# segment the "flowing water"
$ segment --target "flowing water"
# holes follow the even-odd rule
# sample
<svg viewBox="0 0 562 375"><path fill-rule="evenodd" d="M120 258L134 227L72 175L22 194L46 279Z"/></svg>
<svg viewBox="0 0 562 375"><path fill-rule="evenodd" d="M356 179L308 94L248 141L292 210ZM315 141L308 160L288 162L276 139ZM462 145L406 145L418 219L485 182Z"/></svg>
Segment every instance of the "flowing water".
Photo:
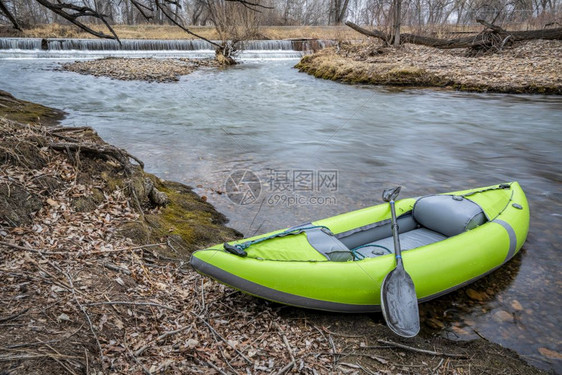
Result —
<svg viewBox="0 0 562 375"><path fill-rule="evenodd" d="M519 180L531 205L531 229L523 251L508 264L469 287L490 295L482 301L468 299L465 289L423 305L423 314L446 324L436 332L454 339L484 338L515 350L532 364L557 372L562 371L560 338L562 334L560 253L562 249L562 166L560 157L562 141L562 98L558 97L462 93L436 90L393 90L379 87L347 85L313 78L291 68L298 60L273 60L258 63L250 58L245 63L223 70L203 70L182 78L178 83L123 82L54 70L59 62L47 59L11 59L0 60L0 88L20 98L63 109L68 112L64 125L91 125L106 141L125 148L146 162L146 170L163 178L182 182L192 186L230 219L230 225L248 236L380 203L382 189L402 184L402 198ZM245 195L237 194L236 186L242 187Z"/></svg>
<svg viewBox="0 0 562 375"><path fill-rule="evenodd" d="M139 57L177 57L206 58L215 56L215 47L207 41L182 39L180 40L123 39L120 43L114 40L102 39L17 38L0 38L0 59L4 58L31 59L37 58L68 59L86 58L87 59L114 56ZM264 60L290 58L299 58L303 52L321 49L334 43L329 40L305 39L294 39L292 40L253 40L237 42L236 47L240 50L239 57L245 60L256 59ZM218 45L221 41L212 41Z"/></svg>

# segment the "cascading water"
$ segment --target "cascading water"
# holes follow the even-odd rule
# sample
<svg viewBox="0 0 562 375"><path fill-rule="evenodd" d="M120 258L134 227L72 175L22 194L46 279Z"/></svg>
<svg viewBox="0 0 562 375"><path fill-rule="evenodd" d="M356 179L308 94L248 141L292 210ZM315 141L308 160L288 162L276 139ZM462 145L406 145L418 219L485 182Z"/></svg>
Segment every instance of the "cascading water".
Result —
<svg viewBox="0 0 562 375"><path fill-rule="evenodd" d="M197 58L212 57L216 48L210 43L203 40L160 40L126 39L121 40L121 44L115 40L99 39L20 38L0 38L0 58L93 58L109 56L160 57L170 57L177 56ZM240 42L238 46L241 59L284 59L299 58L306 52L320 49L333 44L332 40L296 39L294 40L253 40Z"/></svg>

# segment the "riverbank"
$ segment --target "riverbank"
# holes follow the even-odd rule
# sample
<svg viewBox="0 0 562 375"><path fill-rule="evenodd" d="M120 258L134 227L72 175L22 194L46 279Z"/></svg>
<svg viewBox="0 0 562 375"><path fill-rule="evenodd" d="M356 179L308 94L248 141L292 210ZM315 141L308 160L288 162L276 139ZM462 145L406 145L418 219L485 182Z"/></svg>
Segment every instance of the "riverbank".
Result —
<svg viewBox="0 0 562 375"><path fill-rule="evenodd" d="M192 250L237 237L237 233L224 226L225 218L184 185L159 179L143 171L137 160L126 152L103 142L91 128L44 126L40 119L60 117L61 112L16 99L5 93L0 96L0 204L4 205L0 211L0 276L4 281L0 296L0 341L0 371L15 374L70 373L237 373L356 373L367 372L433 374L485 373L538 374L542 372L524 363L514 352L484 340L454 342L438 337L441 316L432 314L428 304L421 305L423 329L419 337L401 340L389 332L380 315L345 315L307 311L278 305L247 296L200 276L185 264ZM32 120L14 121L14 113L23 116L26 108L33 108Z"/></svg>
<svg viewBox="0 0 562 375"><path fill-rule="evenodd" d="M350 83L408 87L425 87L450 88L461 91L524 94L545 94L562 95L562 41L549 41L537 40L517 44L511 47L507 47L498 53L476 57L464 57L465 50L443 50L422 46L406 45L397 49L384 47L379 44L373 43L356 45L343 43L338 47L328 48L304 57L296 66L301 71L320 78Z"/></svg>
<svg viewBox="0 0 562 375"><path fill-rule="evenodd" d="M177 58L158 59L152 58L119 58L109 57L101 59L84 61L78 61L62 64L61 69L81 74L107 77L120 80L142 80L152 82L174 82L179 80L180 76L189 74L203 67L218 67L220 63L215 59L199 59Z"/></svg>

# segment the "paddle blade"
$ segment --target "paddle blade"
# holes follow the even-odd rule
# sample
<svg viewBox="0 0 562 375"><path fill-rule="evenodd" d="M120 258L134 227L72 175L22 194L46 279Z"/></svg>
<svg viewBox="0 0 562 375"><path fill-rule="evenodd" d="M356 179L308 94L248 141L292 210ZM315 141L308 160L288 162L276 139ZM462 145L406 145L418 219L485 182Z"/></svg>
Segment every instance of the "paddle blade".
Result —
<svg viewBox="0 0 562 375"><path fill-rule="evenodd" d="M388 273L383 282L381 289L381 307L385 321L390 329L397 334L404 337L412 337L417 335L420 329L419 312L417 299L414 284L411 278L401 265Z"/></svg>

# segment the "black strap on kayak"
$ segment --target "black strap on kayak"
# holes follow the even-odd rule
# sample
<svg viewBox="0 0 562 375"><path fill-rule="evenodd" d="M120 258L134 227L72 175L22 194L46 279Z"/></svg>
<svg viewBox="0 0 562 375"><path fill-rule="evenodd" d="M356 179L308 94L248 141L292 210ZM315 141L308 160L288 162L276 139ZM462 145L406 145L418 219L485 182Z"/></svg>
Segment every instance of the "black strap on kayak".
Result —
<svg viewBox="0 0 562 375"><path fill-rule="evenodd" d="M257 240L248 241L232 245L224 242L223 246L225 250L231 253L242 257L246 257L247 255L246 249L252 245L265 241L280 237L284 237L290 235L295 235L303 233L309 230L319 228L326 233L330 235L334 235L333 234L328 227L320 225L310 225L312 226L291 228L281 232L268 236L256 239Z"/></svg>

